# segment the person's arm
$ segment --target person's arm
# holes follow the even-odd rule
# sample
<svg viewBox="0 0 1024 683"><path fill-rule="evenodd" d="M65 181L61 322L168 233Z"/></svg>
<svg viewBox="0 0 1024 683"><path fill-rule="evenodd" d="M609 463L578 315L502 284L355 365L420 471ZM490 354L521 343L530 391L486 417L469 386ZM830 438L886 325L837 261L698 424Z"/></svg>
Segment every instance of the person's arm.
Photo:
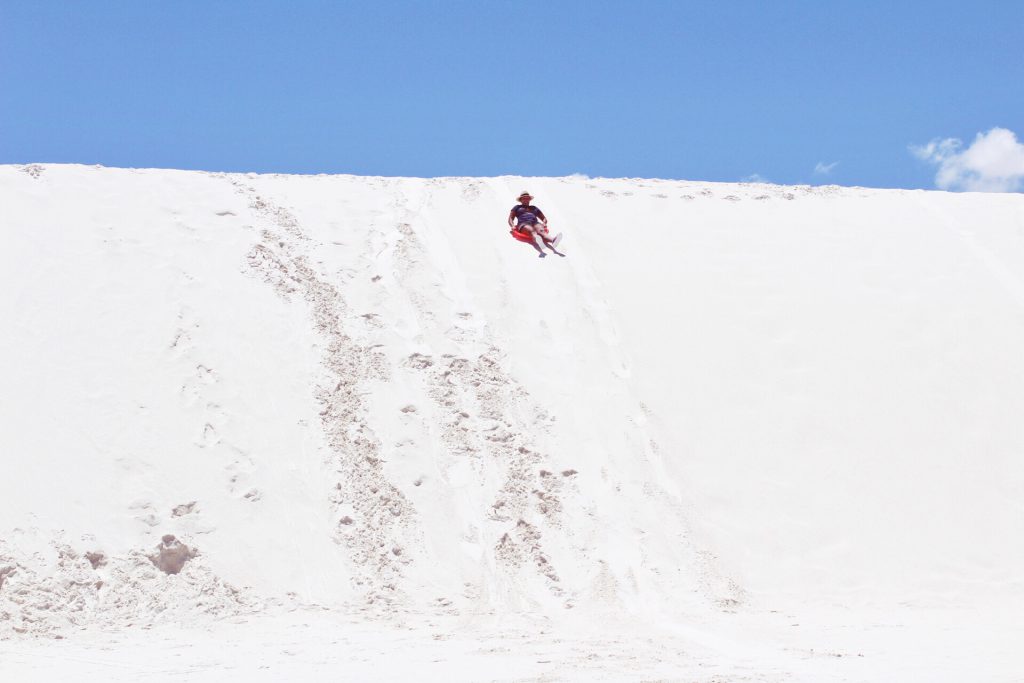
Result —
<svg viewBox="0 0 1024 683"><path fill-rule="evenodd" d="M514 229L514 222L513 222L516 214L515 213L515 208L513 208L510 212L508 219L508 224L511 229Z"/></svg>
<svg viewBox="0 0 1024 683"><path fill-rule="evenodd" d="M534 213L546 228L548 224L548 221L546 217L543 213L539 208L534 207Z"/></svg>

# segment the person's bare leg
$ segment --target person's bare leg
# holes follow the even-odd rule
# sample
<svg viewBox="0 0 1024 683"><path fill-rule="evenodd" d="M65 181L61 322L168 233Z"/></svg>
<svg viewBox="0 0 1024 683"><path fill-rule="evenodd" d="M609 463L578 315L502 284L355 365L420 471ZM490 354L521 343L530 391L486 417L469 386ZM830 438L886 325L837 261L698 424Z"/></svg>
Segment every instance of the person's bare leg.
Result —
<svg viewBox="0 0 1024 683"><path fill-rule="evenodd" d="M544 258L546 254L543 249L544 239L536 226L530 226L526 228L531 234L533 238L532 244L538 252L539 257Z"/></svg>
<svg viewBox="0 0 1024 683"><path fill-rule="evenodd" d="M538 227L538 232L543 240L544 244L553 249L557 246L555 243L555 238L551 237L550 231L546 225L542 225Z"/></svg>
<svg viewBox="0 0 1024 683"><path fill-rule="evenodd" d="M557 244L554 238L550 237L550 233L547 228L544 226L538 229L538 231L543 242L551 251L561 257L565 257L565 254L558 251L557 248Z"/></svg>

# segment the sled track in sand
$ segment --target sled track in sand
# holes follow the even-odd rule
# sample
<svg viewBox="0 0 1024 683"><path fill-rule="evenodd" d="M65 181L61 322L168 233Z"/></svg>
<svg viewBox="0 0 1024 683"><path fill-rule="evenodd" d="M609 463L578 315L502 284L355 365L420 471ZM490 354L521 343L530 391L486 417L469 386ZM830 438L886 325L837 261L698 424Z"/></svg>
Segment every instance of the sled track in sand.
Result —
<svg viewBox="0 0 1024 683"><path fill-rule="evenodd" d="M312 243L293 214L239 179L230 179L237 191L245 196L260 228L261 240L248 252L248 266L286 300L302 299L309 307L311 324L324 343L321 361L327 377L316 389L321 425L332 453L330 465L336 476L332 503L336 511L336 539L346 547L356 571L354 580L368 603L407 604L408 587L403 588L403 568L423 557L421 522L412 503L387 476L382 465L382 443L372 429L362 393L366 381L388 381L394 371L410 372L425 390L441 420L440 435L449 464L468 458L481 483L481 502L487 495L488 481L498 484L476 514L484 528L476 528L482 546L491 548L493 566L501 585L513 585L520 571L542 577L553 597L564 597L558 573L542 538L548 532L572 536L562 522L562 491L577 473L574 468L555 473L527 435L549 430L554 420L503 368L503 354L492 338L457 326L444 329L412 282L425 276L426 256L414 227L416 217L398 187L391 187L397 239L389 247L401 290L390 294L407 297L421 327L438 330L458 347L483 346L483 353L431 355L413 352L394 370L378 345L360 343L349 330L360 330L372 320L353 313L339 289L313 267L307 248ZM465 597L478 596L479 586L467 585ZM459 313L459 319L471 320L471 313Z"/></svg>
<svg viewBox="0 0 1024 683"><path fill-rule="evenodd" d="M496 341L483 332L470 336L457 326L444 328L441 333L461 347L484 345L484 352L466 355L442 354L439 358L414 352L403 364L419 373L442 421L442 438L449 451L448 457L469 457L481 482L492 478L496 471L502 484L493 500L477 512L477 519L489 521L481 544L492 549L497 571L510 575L522 571L534 571L545 578L552 595L562 596L558 575L544 546L537 516L546 519L548 529L563 531L558 516L562 504L557 495L562 484L541 466L545 459L525 435L549 429L552 419L544 409L534 404L525 390L502 368L504 356ZM416 213L397 189L393 190L399 238L394 248L397 276L410 296L419 290L413 284L428 259L414 228ZM422 327L439 327L438 322L419 297L411 297L412 304ZM470 202L480 191L472 184L462 194ZM457 313L458 318L469 321L472 313Z"/></svg>
<svg viewBox="0 0 1024 683"><path fill-rule="evenodd" d="M387 480L382 469L379 440L368 424L360 386L369 379L388 379L389 367L383 355L373 348L361 345L346 332L346 323L352 314L338 289L318 274L301 248L308 240L293 214L258 194L254 188L234 179L237 190L249 197L251 209L262 222L261 240L248 254L248 266L285 298L301 297L308 304L313 327L324 343L322 362L327 378L316 388L321 424L332 453L331 467L337 477L331 502L337 511L336 537L347 549L355 569L355 580L369 604L402 602L404 596L401 590L402 567L412 561L406 550L415 543L415 511L400 490Z"/></svg>

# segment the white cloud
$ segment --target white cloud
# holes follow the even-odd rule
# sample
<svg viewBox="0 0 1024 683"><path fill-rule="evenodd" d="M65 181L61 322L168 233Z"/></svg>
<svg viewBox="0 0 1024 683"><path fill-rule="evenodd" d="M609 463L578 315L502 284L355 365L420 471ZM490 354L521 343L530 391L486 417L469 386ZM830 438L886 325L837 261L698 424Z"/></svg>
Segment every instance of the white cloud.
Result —
<svg viewBox="0 0 1024 683"><path fill-rule="evenodd" d="M770 181L766 178L757 173L755 173L741 179L741 182L750 183L770 183Z"/></svg>
<svg viewBox="0 0 1024 683"><path fill-rule="evenodd" d="M985 133L979 133L971 145L964 150L962 140L951 138L935 140L923 146L911 146L910 150L915 156L937 166L935 182L940 189L995 192L1016 192L1024 188L1024 144L1020 143L1012 131L1002 128L994 128Z"/></svg>
<svg viewBox="0 0 1024 683"><path fill-rule="evenodd" d="M813 170L816 175L826 175L830 174L835 167L839 165L839 162L833 162L827 164L823 162L818 162Z"/></svg>

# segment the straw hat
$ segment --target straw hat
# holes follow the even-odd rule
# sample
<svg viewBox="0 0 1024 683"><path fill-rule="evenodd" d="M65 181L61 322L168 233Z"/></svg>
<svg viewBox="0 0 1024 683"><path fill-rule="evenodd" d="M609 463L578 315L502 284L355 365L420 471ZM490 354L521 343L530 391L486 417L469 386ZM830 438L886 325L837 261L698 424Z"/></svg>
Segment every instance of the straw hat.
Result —
<svg viewBox="0 0 1024 683"><path fill-rule="evenodd" d="M531 199L535 198L527 191L523 191L517 198L517 200L521 200L525 198Z"/></svg>

